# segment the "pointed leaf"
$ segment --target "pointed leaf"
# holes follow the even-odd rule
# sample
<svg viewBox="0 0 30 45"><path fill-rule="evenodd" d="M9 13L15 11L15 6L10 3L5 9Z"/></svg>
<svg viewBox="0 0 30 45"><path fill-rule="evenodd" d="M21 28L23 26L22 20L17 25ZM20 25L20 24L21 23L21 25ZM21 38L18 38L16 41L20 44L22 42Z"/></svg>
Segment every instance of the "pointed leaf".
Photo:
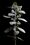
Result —
<svg viewBox="0 0 30 45"><path fill-rule="evenodd" d="M25 14L25 11L19 11L19 13Z"/></svg>
<svg viewBox="0 0 30 45"><path fill-rule="evenodd" d="M23 21L26 22L28 21L22 18L18 18L18 19Z"/></svg>
<svg viewBox="0 0 30 45"><path fill-rule="evenodd" d="M18 37L17 37L19 40L24 41L22 38Z"/></svg>
<svg viewBox="0 0 30 45"><path fill-rule="evenodd" d="M17 27L19 30L20 31L24 33L26 33L24 29Z"/></svg>
<svg viewBox="0 0 30 45"><path fill-rule="evenodd" d="M8 16L14 16L16 15L12 13L8 13Z"/></svg>
<svg viewBox="0 0 30 45"><path fill-rule="evenodd" d="M7 18L11 18L8 16L3 15L3 17Z"/></svg>

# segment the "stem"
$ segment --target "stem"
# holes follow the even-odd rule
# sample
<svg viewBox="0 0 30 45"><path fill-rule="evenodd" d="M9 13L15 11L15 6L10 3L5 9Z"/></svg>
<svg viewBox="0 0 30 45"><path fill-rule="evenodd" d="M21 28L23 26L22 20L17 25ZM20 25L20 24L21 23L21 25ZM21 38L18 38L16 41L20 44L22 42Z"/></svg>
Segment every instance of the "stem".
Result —
<svg viewBox="0 0 30 45"><path fill-rule="evenodd" d="M14 32L15 40L15 45L16 45L16 32L15 34L16 28L16 23L14 27L15 28ZM16 22L16 14L15 17L14 21Z"/></svg>

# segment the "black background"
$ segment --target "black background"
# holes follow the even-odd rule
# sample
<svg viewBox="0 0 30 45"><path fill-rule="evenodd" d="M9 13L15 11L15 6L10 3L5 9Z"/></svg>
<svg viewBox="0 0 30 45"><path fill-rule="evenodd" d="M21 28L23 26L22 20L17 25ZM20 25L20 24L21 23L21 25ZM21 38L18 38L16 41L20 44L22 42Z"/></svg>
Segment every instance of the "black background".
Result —
<svg viewBox="0 0 30 45"><path fill-rule="evenodd" d="M3 17L4 13L6 16L8 13L8 11L9 13L11 9L7 8L7 7L12 5L14 1L15 1L19 4L17 5L22 5L23 6L22 10L23 10L27 13L21 17L25 18L28 22L26 23L22 22L22 23L21 27L25 29L26 33L27 34L22 34L24 33L20 34L24 36L20 36L26 41L23 41L17 40L17 45L21 44L25 45L23 44L30 44L30 0L4 0L0 0L0 34L1 38L0 36L1 42L0 40L1 44L3 41L3 45L5 43L6 45L6 43L9 44L14 45L14 41L11 41L14 39L6 37L5 38L2 36L6 35L2 32L7 28L9 28L9 26L10 26L8 22L11 20L9 19L7 19ZM10 41L10 39L11 39L11 40ZM9 43L7 43L7 42L8 42Z"/></svg>

